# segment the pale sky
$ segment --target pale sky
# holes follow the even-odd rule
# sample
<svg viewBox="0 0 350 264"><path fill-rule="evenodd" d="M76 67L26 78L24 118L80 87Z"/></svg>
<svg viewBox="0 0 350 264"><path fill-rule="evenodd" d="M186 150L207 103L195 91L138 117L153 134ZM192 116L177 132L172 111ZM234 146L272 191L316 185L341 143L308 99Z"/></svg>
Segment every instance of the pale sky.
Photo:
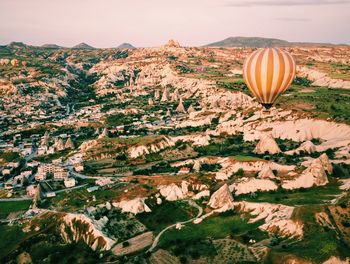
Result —
<svg viewBox="0 0 350 264"><path fill-rule="evenodd" d="M350 0L0 0L0 44L7 44L12 41L21 41L28 44L37 45L52 43L69 47L81 42L85 42L95 47L114 47L124 42L128 42L138 47L163 45L169 39L174 39L186 46L193 46L202 45L221 40L231 36L246 36L271 37L294 41L345 43L350 44Z"/></svg>

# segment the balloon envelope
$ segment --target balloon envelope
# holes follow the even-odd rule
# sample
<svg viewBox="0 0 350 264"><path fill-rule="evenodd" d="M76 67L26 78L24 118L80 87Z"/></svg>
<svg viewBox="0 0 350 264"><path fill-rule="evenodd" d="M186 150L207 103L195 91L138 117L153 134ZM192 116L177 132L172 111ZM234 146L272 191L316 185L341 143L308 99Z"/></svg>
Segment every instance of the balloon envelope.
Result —
<svg viewBox="0 0 350 264"><path fill-rule="evenodd" d="M295 76L296 68L295 62L291 55L287 52L277 48L264 48L257 50L248 56L244 63L243 72L244 79L249 89L262 105L268 108L273 104L280 94L282 94L289 86L292 82Z"/></svg>

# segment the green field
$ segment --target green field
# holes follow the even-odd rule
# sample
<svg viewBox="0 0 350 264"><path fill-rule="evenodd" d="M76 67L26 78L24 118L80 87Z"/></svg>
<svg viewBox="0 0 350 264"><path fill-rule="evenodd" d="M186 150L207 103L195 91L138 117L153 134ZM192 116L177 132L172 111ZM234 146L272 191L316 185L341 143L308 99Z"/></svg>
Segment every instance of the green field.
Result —
<svg viewBox="0 0 350 264"><path fill-rule="evenodd" d="M250 156L238 155L234 155L236 156L232 156L233 159L240 162L247 162L254 161L258 161L262 160L261 158Z"/></svg>
<svg viewBox="0 0 350 264"><path fill-rule="evenodd" d="M337 196L341 194L341 192L336 184L330 184L326 186L311 187L313 188L290 190L279 189L276 191L262 192L256 193L257 197L253 198L248 194L236 196L235 200L239 201L243 200L253 202L262 202L277 203L294 206L310 204L323 204L328 203Z"/></svg>
<svg viewBox="0 0 350 264"><path fill-rule="evenodd" d="M187 202L183 201L167 202L169 201L164 200L161 205L149 204L152 211L152 213L146 213L138 214L137 217L139 221L146 225L147 228L158 233L160 231L164 228L170 225L178 222L185 221L192 218L197 214L197 210L189 206Z"/></svg>
<svg viewBox="0 0 350 264"><path fill-rule="evenodd" d="M337 121L346 122L350 122L350 101L349 99L350 95L350 91L346 89L335 89L320 87L306 87L293 85L285 92L292 95L288 96L281 96L276 102L277 107L298 109L308 113L313 117L325 119L329 117ZM310 88L315 91L305 92L300 92L306 88Z"/></svg>
<svg viewBox="0 0 350 264"><path fill-rule="evenodd" d="M206 219L202 222L198 224L188 224L184 226L181 230L172 229L168 231L161 237L160 242L160 246L165 248L171 245L177 241L183 240L188 241L200 240L204 238L208 238L215 239L223 238L228 236L237 237L243 235L249 235L249 233L254 233L254 240L260 240L267 237L267 234L257 229L262 223L261 221L252 224L248 223L246 219L243 219L241 215L236 215L230 212L229 212L216 216L210 217Z"/></svg>
<svg viewBox="0 0 350 264"><path fill-rule="evenodd" d="M32 202L31 200L26 200L22 201L0 201L0 219L5 219L10 213L15 212L26 211L29 207Z"/></svg>
<svg viewBox="0 0 350 264"><path fill-rule="evenodd" d="M23 232L21 227L17 226L0 225L0 262L3 257L4 257L17 247L18 247L19 243L23 241L24 240L26 235Z"/></svg>

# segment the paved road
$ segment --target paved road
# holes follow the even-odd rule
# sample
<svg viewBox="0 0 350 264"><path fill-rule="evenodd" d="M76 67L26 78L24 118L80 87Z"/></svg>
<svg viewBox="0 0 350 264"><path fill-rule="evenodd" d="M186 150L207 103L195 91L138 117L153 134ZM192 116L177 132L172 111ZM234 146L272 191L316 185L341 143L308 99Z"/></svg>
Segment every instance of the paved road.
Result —
<svg viewBox="0 0 350 264"><path fill-rule="evenodd" d="M20 201L31 200L34 198L30 197L19 197L15 198L0 198L0 202L15 201Z"/></svg>
<svg viewBox="0 0 350 264"><path fill-rule="evenodd" d="M181 225L191 222L197 218L198 218L202 215L203 211L202 207L201 207L198 205L192 200L188 200L189 205L197 208L198 209L198 213L196 217L193 218L186 221L176 223L169 226L163 229L155 238L153 242L151 247L146 251L148 252L152 252L154 248L158 245L160 237L161 237L163 233L170 229L174 227L178 224L182 224Z"/></svg>
<svg viewBox="0 0 350 264"><path fill-rule="evenodd" d="M78 173L74 171L72 166L67 166L65 167L69 170L70 174L77 178L84 179L100 179L104 177L91 176L88 176Z"/></svg>

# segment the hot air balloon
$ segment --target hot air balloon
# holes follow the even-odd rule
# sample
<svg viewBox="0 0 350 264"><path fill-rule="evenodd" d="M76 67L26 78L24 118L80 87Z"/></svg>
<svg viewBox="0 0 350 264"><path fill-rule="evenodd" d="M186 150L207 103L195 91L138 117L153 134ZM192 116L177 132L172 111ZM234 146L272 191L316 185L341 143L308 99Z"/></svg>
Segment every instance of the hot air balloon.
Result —
<svg viewBox="0 0 350 264"><path fill-rule="evenodd" d="M263 48L255 51L244 61L243 74L245 82L250 90L257 99L266 109L270 108L278 97L280 95L287 89L292 82L295 76L296 68L295 62L291 55L287 52L277 48Z"/></svg>
<svg viewBox="0 0 350 264"><path fill-rule="evenodd" d="M18 66L18 62L19 63L17 59L12 59L11 61L11 65L15 67Z"/></svg>

